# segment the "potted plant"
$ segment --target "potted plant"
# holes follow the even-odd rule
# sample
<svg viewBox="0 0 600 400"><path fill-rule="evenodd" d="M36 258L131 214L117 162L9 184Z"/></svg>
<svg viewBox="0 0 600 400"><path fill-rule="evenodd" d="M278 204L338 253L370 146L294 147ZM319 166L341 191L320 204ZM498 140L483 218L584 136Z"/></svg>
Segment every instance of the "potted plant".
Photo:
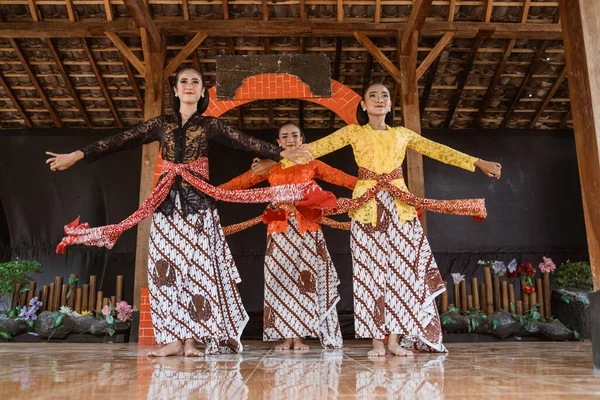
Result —
<svg viewBox="0 0 600 400"><path fill-rule="evenodd" d="M586 262L575 262L567 261L556 270L553 281L555 288L552 292L551 304L553 314L570 329L578 331L581 339L591 339L591 316L590 303L588 295L593 289L592 275L590 264Z"/></svg>

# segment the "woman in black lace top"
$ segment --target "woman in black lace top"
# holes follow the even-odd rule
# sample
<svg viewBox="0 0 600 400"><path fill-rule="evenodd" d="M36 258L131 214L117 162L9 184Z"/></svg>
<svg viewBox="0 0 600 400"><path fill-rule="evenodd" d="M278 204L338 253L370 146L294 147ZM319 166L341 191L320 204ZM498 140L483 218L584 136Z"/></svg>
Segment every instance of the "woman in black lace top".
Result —
<svg viewBox="0 0 600 400"><path fill-rule="evenodd" d="M203 84L201 72L189 67L178 72L171 99L174 116L161 116L142 123L115 136L101 140L71 154L46 153L51 156L47 161L52 171L65 170L81 159L91 162L115 152L157 141L161 143L161 153L166 167L152 196L131 218L118 225L88 229L86 224L64 227L69 236L61 241L62 246L76 243L111 247L122 230L129 228L158 205L154 213L149 244L148 279L154 330L157 343L166 345L159 350L148 354L154 356L170 356L174 355L201 356L202 352L196 348L196 341L206 344L206 354L229 350L242 351L240 336L248 318L235 283L240 283L240 278L224 236L213 198L218 193L224 199L223 193L208 184L208 140L215 140L234 148L252 151L263 157L278 161L283 157L298 162L300 157L312 158L303 150L282 150L275 145L246 135L215 118L201 115L208 107L209 97ZM256 201L267 191L261 189L260 193L228 195L229 201ZM289 191L280 191L274 195L290 197Z"/></svg>

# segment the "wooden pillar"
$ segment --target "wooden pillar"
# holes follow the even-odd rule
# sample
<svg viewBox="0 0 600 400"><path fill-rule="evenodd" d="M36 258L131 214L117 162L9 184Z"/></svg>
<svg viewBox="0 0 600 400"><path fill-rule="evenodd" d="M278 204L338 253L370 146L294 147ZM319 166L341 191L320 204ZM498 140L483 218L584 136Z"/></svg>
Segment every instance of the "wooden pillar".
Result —
<svg viewBox="0 0 600 400"><path fill-rule="evenodd" d="M590 297L593 309L600 310L600 209L597 204L600 193L600 125L600 40L600 2L593 0L560 0L559 9L562 27L569 88L581 187L588 246L595 292ZM600 369L600 315L596 313L592 317L592 326L593 358L595 368Z"/></svg>
<svg viewBox="0 0 600 400"><path fill-rule="evenodd" d="M401 54L399 60L402 82L400 88L401 111L402 113L403 125L407 128L417 133L421 134L421 129L416 68L417 68L417 60L418 32L415 31L406 44L407 48L401 50ZM408 149L406 157L407 163L407 182L409 190L418 197L424 198L425 194L424 189L424 176L422 155L413 150ZM423 211L421 218L421 223L426 234L426 215ZM397 42L402 43L400 35ZM401 31L397 34L401 35Z"/></svg>
<svg viewBox="0 0 600 400"><path fill-rule="evenodd" d="M145 79L146 83L144 106L144 121L161 115L162 111L164 94L164 80L163 76L166 47L166 38L162 35L160 42L156 43L144 28L140 29L146 69ZM151 222L151 218L147 218L138 225L134 285L134 293L133 304L139 308L140 304L141 289L148 286L147 273L148 248ZM143 146L139 204L141 205L151 192L153 187L154 171L159 150L159 143L154 143Z"/></svg>
<svg viewBox="0 0 600 400"><path fill-rule="evenodd" d="M583 204L589 250L595 290L600 290L600 210L597 206L597 200L600 196L600 126L600 42L597 38L600 34L600 3L593 0L561 0L559 9L562 24L571 103Z"/></svg>

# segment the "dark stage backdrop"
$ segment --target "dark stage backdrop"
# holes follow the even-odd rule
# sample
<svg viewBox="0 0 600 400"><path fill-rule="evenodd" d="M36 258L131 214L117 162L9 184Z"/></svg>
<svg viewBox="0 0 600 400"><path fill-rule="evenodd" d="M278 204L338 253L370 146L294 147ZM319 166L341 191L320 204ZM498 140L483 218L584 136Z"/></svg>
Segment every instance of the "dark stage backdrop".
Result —
<svg viewBox="0 0 600 400"><path fill-rule="evenodd" d="M483 159L499 161L503 164L503 176L499 182L488 178L478 171L473 173L424 158L426 193L428 197L441 199L485 197L489 218L481 223L469 218L428 213L428 236L444 279L451 281L450 272L460 272L468 277L482 277L476 262L480 259L499 259L509 262L512 258L537 264L543 255L551 256L557 264L568 259L579 260L588 259L573 132L561 132L480 130L476 131L425 131L426 137ZM0 139L0 262L18 258L40 260L44 270L37 279L41 283L50 283L56 275L76 273L85 281L90 274L98 274L103 291L114 292L116 274L125 274L126 300L132 301L133 275L135 255L135 229L125 233L112 250L79 247L69 248L65 256L55 254L54 249L61 237L62 226L79 215L93 226L119 222L137 208L141 149L115 154L90 165L82 161L66 172L51 173L44 163L46 157L43 151L67 152L115 132L107 130L39 130L31 132L4 131ZM263 291L263 260L266 241L266 228L261 225L227 238L242 278L240 288L245 306L253 318L246 331L248 337L260 335ZM328 247L341 279L339 309L345 337L352 334L352 273L348 232L324 229ZM254 155L235 151L214 143L210 151L211 183L219 184L247 170ZM220 204L219 208L223 225L240 222L260 214L264 205ZM325 162L353 174L358 170L348 147L322 158ZM323 183L323 187L343 196L351 195L349 191ZM306 133L308 142L324 136L327 131L311 131ZM251 132L256 136L270 140L274 135L270 132Z"/></svg>

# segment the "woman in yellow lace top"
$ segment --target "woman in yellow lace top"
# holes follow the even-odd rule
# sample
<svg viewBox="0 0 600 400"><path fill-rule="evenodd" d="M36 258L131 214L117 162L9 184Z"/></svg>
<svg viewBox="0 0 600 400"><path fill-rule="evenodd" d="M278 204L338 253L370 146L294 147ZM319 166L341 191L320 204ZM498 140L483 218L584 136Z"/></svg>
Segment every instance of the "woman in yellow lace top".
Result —
<svg viewBox="0 0 600 400"><path fill-rule="evenodd" d="M391 195L389 190L378 190L376 196L357 209L349 211L351 219L351 248L353 265L355 328L357 338L373 338L373 350L368 353L372 356L382 356L386 354L383 339L389 334L388 350L395 355L413 355L408 349L444 352L440 322L434 300L436 296L445 290L442 279L414 208ZM359 170L359 180L354 188L353 199L360 197L379 183L386 182L404 191L408 191L403 178L401 166L408 147L433 159L471 171L477 167L490 177L500 178L502 165L472 157L427 139L404 127L389 127L394 116L388 89L379 83L369 86L356 112L360 125L349 125L326 137L306 145L313 157L317 158L351 144Z"/></svg>

